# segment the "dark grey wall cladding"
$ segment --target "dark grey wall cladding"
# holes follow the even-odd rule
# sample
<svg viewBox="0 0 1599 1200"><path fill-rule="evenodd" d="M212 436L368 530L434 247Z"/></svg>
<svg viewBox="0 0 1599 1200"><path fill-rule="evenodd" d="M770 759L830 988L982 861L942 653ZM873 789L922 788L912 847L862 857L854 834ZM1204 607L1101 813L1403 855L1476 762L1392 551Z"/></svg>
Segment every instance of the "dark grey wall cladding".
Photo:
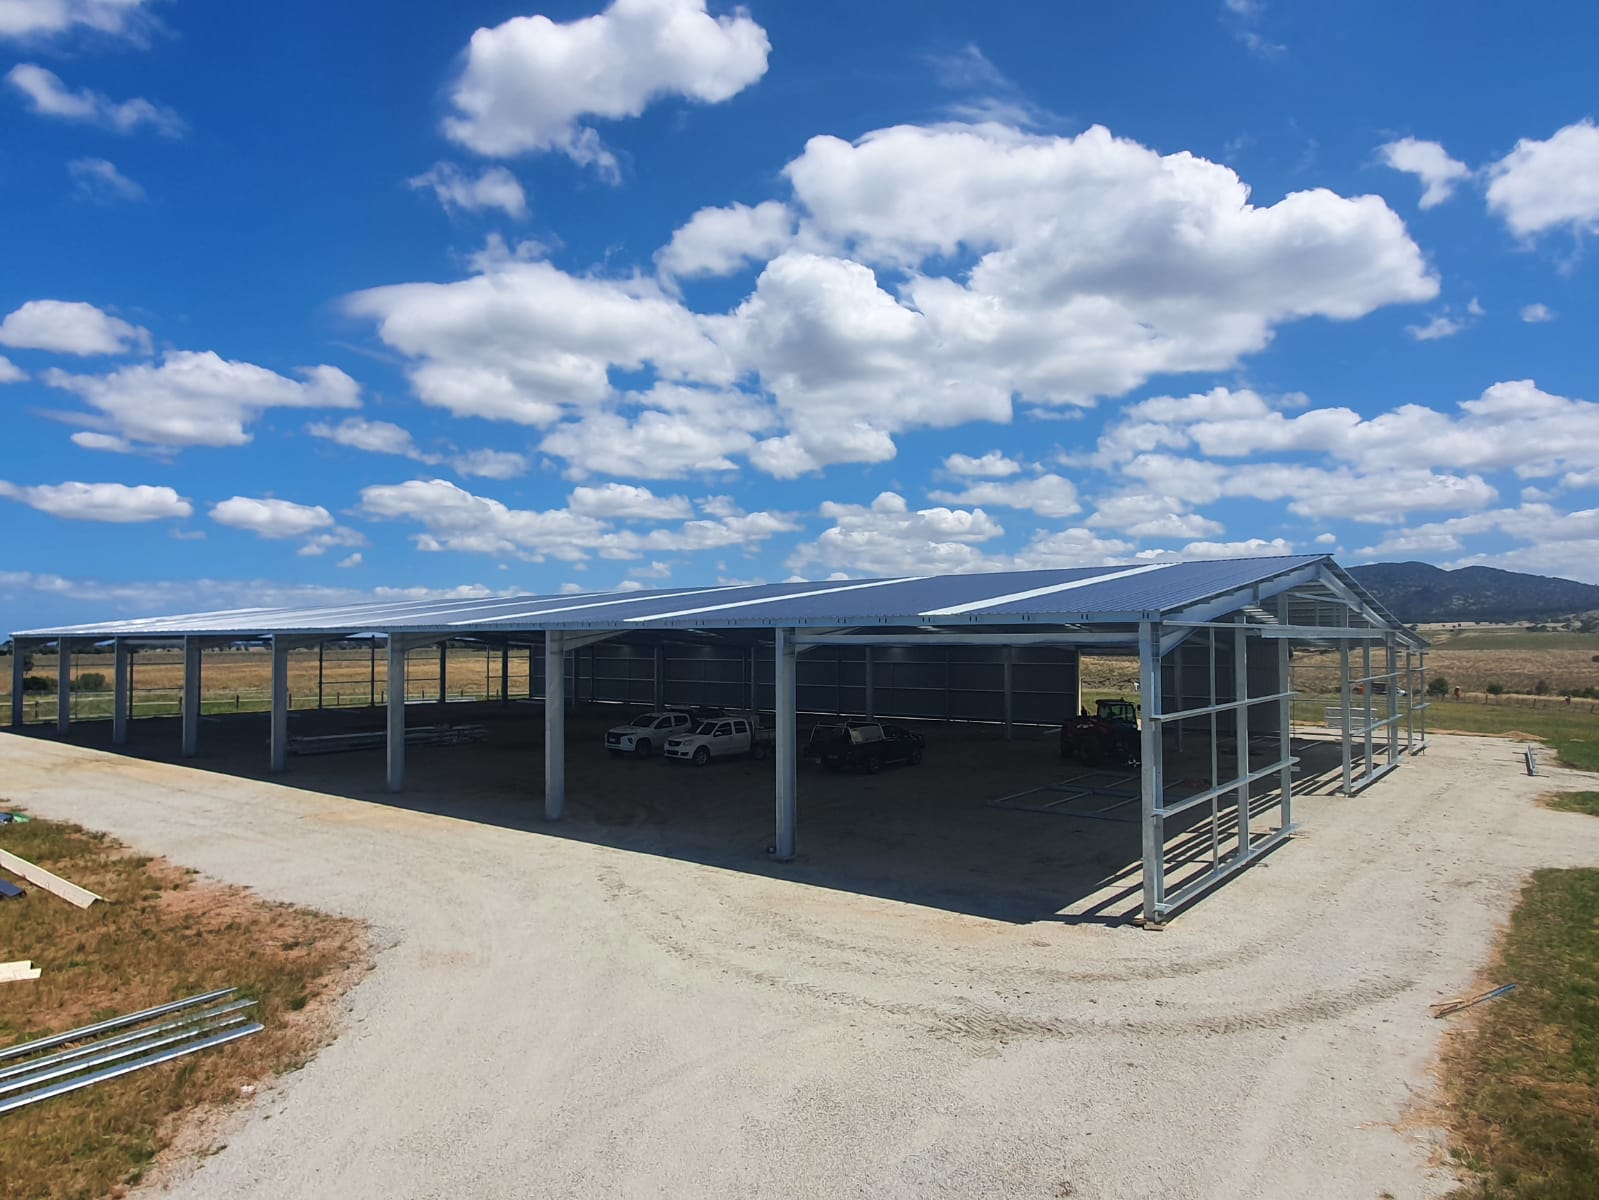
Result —
<svg viewBox="0 0 1599 1200"><path fill-rule="evenodd" d="M994 721L1003 720L1004 651L998 647L877 647L823 646L805 651L797 659L797 704L802 713L864 714L868 709L868 676L876 715ZM656 684L657 650L650 646L602 642L569 655L568 685L577 700L650 705L659 703L775 709L774 666L771 648L665 643L659 650L663 682ZM1019 647L1012 650L1012 714L1017 723L1056 724L1075 711L1078 700L1077 652L1073 648ZM542 660L536 662L535 691L542 695Z"/></svg>

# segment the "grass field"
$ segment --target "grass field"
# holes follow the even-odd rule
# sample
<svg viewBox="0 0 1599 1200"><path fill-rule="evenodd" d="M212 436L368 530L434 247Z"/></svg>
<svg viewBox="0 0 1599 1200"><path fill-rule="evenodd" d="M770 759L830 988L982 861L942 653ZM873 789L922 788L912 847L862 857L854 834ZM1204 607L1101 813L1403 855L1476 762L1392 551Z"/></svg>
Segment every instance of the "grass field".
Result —
<svg viewBox="0 0 1599 1200"><path fill-rule="evenodd" d="M1594 816L1599 816L1599 792L1591 791L1556 793L1545 799L1544 803L1548 807L1556 810L1583 813Z"/></svg>
<svg viewBox="0 0 1599 1200"><path fill-rule="evenodd" d="M1515 991L1472 1012L1477 1027L1454 1040L1445 1057L1444 1087L1453 1118L1457 1161L1475 1177L1459 1195L1465 1200L1592 1200L1599 1192L1599 869L1538 871L1526 887L1496 957L1483 981L1485 989L1508 981L1519 984Z"/></svg>
<svg viewBox="0 0 1599 1200"><path fill-rule="evenodd" d="M367 960L362 929L357 923L259 899L242 889L200 882L169 863L128 854L113 839L69 825L37 820L0 827L0 845L102 895L106 900L84 911L30 885L24 898L0 903L0 957L29 957L43 972L37 981L0 984L0 1044L9 1045L229 985L258 1002L255 1012L266 1030L249 1038L15 1111L0 1120L0 1195L38 1200L95 1200L139 1181L159 1151L183 1137L182 1116L200 1108L238 1102L242 1088L301 1065L328 1039L327 1001L340 992Z"/></svg>

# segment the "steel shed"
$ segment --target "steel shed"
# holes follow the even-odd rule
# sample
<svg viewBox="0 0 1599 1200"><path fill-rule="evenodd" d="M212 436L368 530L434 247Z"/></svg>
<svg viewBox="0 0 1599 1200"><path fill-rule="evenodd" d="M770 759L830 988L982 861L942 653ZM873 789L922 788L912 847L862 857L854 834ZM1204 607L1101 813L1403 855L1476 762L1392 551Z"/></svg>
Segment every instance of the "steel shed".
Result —
<svg viewBox="0 0 1599 1200"><path fill-rule="evenodd" d="M291 650L354 637L380 638L388 657L386 763L389 789L404 788L406 653L469 638L530 652L529 692L543 700L545 817L564 816L566 699L578 652L586 649L590 694L630 702L688 698L729 693L776 714L774 855L791 860L797 848L797 712L824 708L868 714L933 705L925 677L943 663L943 712L900 712L1012 723L1060 723L1075 711L1079 652L1137 653L1142 711L1138 799L1143 855L1143 917L1157 922L1285 840L1294 829L1290 647L1311 645L1338 655L1341 705L1327 713L1341 747L1342 791L1353 794L1425 748L1424 641L1382 608L1328 555L1301 555L1045 570L292 608L251 608L18 631L13 637L12 726L23 725L24 651L56 645L64 695L73 652L109 642L114 652L113 743L126 742L132 654L144 647L182 645L182 754L198 752L202 647L243 642L265 644L272 652L270 766L284 769L288 742L287 655ZM1210 778L1168 779L1166 755L1197 735L1210 739ZM1171 837L1206 819L1209 860L1173 879ZM1231 775L1222 770L1216 746L1226 738L1235 746ZM66 730L71 706L61 704L57 722Z"/></svg>

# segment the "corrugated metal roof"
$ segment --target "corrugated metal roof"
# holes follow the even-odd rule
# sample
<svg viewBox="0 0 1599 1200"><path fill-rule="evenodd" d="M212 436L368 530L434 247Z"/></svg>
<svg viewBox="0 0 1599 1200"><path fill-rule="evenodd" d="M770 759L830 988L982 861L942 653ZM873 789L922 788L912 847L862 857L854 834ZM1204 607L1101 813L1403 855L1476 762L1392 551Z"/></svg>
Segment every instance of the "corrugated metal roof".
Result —
<svg viewBox="0 0 1599 1200"><path fill-rule="evenodd" d="M566 629L751 628L789 626L954 625L1124 621L1171 612L1323 562L1333 565L1327 555L1298 555L1108 567L669 589L646 591L389 602L310 608L260 608L123 620L21 631L15 636L32 638L190 635L256 637L272 634L441 633L460 635Z"/></svg>

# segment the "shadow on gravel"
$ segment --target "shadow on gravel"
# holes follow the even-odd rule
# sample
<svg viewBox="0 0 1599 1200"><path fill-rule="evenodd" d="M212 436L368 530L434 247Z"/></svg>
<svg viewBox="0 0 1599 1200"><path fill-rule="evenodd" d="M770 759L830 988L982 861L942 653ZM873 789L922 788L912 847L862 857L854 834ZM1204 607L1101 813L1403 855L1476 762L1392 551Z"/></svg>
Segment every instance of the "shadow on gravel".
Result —
<svg viewBox="0 0 1599 1200"><path fill-rule="evenodd" d="M406 791L386 791L382 749L290 758L287 773L267 772L267 717L255 712L204 718L198 758L178 758L179 724L172 717L134 721L126 747L111 746L109 720L74 724L64 741L128 758L192 765L197 771L273 782L393 810L418 812L617 848L1010 923L1126 924L1141 910L1142 866L1136 803L1123 804L1097 818L1062 811L1038 812L992 807L992 800L1084 773L1059 757L1054 732L1023 732L1007 743L996 728L919 723L929 742L922 766L889 768L875 776L832 774L802 759L799 774L799 857L787 864L773 861L773 770L771 762L728 761L697 768L652 760L610 759L602 749L602 733L618 716L617 710L593 710L568 719L567 817L556 823L543 817L542 713L536 703L413 705L407 712L410 725L468 722L488 727L484 743L449 747L408 747ZM291 736L381 728L379 708L294 712ZM1210 844L1197 826L1172 831L1172 849L1188 855ZM1137 788L1137 780L1107 774L1091 781L1111 792ZM54 726L29 726L8 735L57 740ZM1117 804L1112 796L1070 806L1079 809ZM1043 793L1023 803L1050 803L1059 793ZM1316 764L1317 780L1325 776L1327 747Z"/></svg>

